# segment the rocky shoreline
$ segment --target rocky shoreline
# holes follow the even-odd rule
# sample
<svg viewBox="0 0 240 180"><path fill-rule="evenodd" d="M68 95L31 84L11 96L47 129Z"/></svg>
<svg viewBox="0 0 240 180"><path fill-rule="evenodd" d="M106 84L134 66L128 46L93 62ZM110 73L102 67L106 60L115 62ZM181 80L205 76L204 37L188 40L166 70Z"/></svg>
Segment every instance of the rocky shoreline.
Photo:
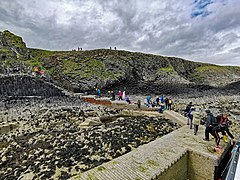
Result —
<svg viewBox="0 0 240 180"><path fill-rule="evenodd" d="M76 174L90 169L124 154L141 145L147 143L172 131L181 126L161 117L143 117L139 116L133 117L120 117L115 121L86 129L81 129L79 124L85 121L86 118L104 116L118 114L117 110L107 108L88 104L77 98L63 97L54 98L16 99L7 99L1 104L5 104L5 108L2 107L1 115L5 117L1 123L6 120L7 115L9 118L6 123L17 121L18 127L10 133L0 135L1 142L0 147L1 154L0 161L0 179L50 179L54 178L61 179L66 179Z"/></svg>

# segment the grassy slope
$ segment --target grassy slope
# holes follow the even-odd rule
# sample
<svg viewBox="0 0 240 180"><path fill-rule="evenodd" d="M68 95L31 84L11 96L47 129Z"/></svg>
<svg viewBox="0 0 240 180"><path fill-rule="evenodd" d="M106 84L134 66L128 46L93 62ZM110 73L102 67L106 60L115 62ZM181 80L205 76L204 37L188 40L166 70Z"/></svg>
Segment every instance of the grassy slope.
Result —
<svg viewBox="0 0 240 180"><path fill-rule="evenodd" d="M187 61L179 58L171 57L164 57L155 55L123 51L103 50L81 51L51 51L38 49L26 48L25 44L22 40L22 38L13 34L8 31L4 31L5 35L5 39L8 44L20 50L20 56L13 57L11 49L7 46L0 47L0 54L7 54L10 58L2 62L7 66L10 62L8 61L17 62L15 61L21 62L31 67L40 66L51 76L61 81L60 74L63 74L70 79L78 81L82 79L100 79L104 81L111 79L115 80L121 78L123 75L123 71L131 66L135 66L138 71L142 71L141 66L149 67L155 73L159 75L163 73L166 74L177 74L193 82L204 82L204 79L210 74L214 76L225 75L233 73L240 76L240 67L219 66L210 64ZM21 53L28 52L31 56L28 58L24 58ZM118 72L113 70L108 66L117 67ZM158 62L155 71L154 63Z"/></svg>

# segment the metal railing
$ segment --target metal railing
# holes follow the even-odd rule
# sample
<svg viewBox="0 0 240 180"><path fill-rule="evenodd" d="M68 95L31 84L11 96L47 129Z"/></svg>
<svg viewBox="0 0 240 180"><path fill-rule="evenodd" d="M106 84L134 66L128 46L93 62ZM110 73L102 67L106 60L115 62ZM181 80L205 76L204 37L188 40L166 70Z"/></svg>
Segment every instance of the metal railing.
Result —
<svg viewBox="0 0 240 180"><path fill-rule="evenodd" d="M237 163L239 162L240 150L240 135L238 139L238 140L235 146L232 151L232 155L230 161L229 159L228 170L226 176L224 179L229 180L235 180L234 177L235 179L235 174L238 172L236 172L238 164L240 166L240 164Z"/></svg>

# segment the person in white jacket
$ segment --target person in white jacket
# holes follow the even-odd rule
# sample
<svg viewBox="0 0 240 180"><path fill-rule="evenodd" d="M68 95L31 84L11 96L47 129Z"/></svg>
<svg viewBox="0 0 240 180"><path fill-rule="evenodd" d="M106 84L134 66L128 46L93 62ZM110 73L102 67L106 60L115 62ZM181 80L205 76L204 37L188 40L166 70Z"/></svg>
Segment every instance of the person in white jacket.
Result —
<svg viewBox="0 0 240 180"><path fill-rule="evenodd" d="M125 100L126 96L125 90L124 92L123 90L122 99Z"/></svg>
<svg viewBox="0 0 240 180"><path fill-rule="evenodd" d="M192 110L193 120L192 122L194 126L194 135L197 135L198 131L198 128L200 124L200 119L201 121L200 117L200 113L196 110L198 109L193 108Z"/></svg>

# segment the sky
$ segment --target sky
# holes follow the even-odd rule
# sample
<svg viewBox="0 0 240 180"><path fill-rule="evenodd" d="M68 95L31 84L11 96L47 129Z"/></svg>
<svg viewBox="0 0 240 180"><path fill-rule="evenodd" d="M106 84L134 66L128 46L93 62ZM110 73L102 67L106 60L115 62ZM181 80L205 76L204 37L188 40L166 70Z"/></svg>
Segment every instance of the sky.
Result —
<svg viewBox="0 0 240 180"><path fill-rule="evenodd" d="M122 50L134 51L154 54L166 56L175 56L194 61L212 63L222 65L235 65L240 66L240 0L9 0L0 0L0 32L7 29L23 38L28 47L38 48L52 50L71 50L80 47L84 50L115 47Z"/></svg>

